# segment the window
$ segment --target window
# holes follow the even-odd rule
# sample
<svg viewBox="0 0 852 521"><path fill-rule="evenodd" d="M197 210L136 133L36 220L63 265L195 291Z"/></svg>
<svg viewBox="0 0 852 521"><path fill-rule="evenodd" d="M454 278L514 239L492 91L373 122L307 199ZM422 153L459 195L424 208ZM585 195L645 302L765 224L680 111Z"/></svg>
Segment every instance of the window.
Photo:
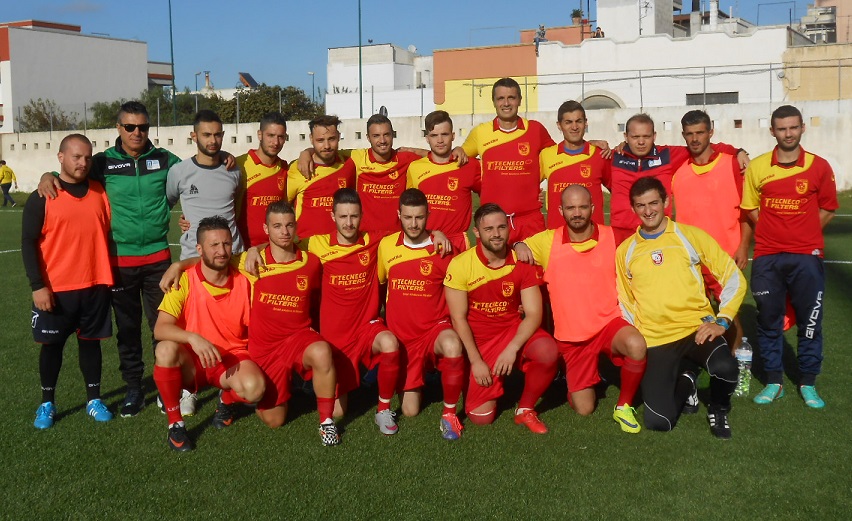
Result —
<svg viewBox="0 0 852 521"><path fill-rule="evenodd" d="M246 137L246 143L252 143L252 136L248 135Z"/></svg>
<svg viewBox="0 0 852 521"><path fill-rule="evenodd" d="M357 131L356 130L355 135L356 139L362 139L362 133Z"/></svg>
<svg viewBox="0 0 852 521"><path fill-rule="evenodd" d="M168 145L170 146L174 144L174 142L173 138L169 138L167 142Z"/></svg>
<svg viewBox="0 0 852 521"><path fill-rule="evenodd" d="M689 106L714 105L723 104L735 104L739 103L739 92L719 92L715 93L708 93L686 94L686 105Z"/></svg>
<svg viewBox="0 0 852 521"><path fill-rule="evenodd" d="M739 129L743 128L742 127L742 120L740 119L735 119L734 122L734 128Z"/></svg>

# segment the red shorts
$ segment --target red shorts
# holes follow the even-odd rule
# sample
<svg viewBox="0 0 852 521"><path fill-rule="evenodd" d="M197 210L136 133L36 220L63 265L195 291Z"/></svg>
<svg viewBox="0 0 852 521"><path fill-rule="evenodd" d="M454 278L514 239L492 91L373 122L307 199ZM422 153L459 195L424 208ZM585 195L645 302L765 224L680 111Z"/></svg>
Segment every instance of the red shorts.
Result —
<svg viewBox="0 0 852 521"><path fill-rule="evenodd" d="M306 328L294 332L275 347L270 349L263 345L263 356L256 356L254 359L262 369L266 377L266 390L263 397L256 407L260 410L266 410L287 403L291 396L290 388L293 372L298 373L306 382L312 378L312 370L304 368L302 364L305 350L312 344L326 341L313 329ZM253 354L254 350L250 345L250 349Z"/></svg>
<svg viewBox="0 0 852 521"><path fill-rule="evenodd" d="M544 217L540 210L536 210L520 215L513 215L509 217L509 240L508 244L511 245L518 241L522 241L546 229Z"/></svg>
<svg viewBox="0 0 852 521"><path fill-rule="evenodd" d="M401 365L402 371L400 377L405 380L402 387L404 391L412 390L425 386L424 376L426 372L437 368L437 356L433 350L438 337L443 331L453 329L449 319L438 323L419 339L404 342L400 339Z"/></svg>
<svg viewBox="0 0 852 521"><path fill-rule="evenodd" d="M252 359L247 349L239 349L220 353L222 361L211 367L207 368L203 367L197 354L187 345L182 345L182 347L192 359L195 367L195 389L190 390L196 392L206 387L211 386L222 388L220 382L221 376L227 371L244 361L251 361Z"/></svg>
<svg viewBox="0 0 852 521"><path fill-rule="evenodd" d="M597 384L600 380L598 369L599 354L605 354L616 366L621 367L624 363L624 356L611 351L614 336L623 328L631 325L621 317L615 317L603 329L590 339L580 342L569 342L557 341L560 353L566 365L566 376L569 393L577 392L591 387Z"/></svg>
<svg viewBox="0 0 852 521"><path fill-rule="evenodd" d="M358 328L355 332L355 341L345 346L336 347L333 351L334 363L337 375L338 394L344 394L357 388L360 384L360 365L370 369L376 366L379 360L378 355L373 355L372 346L377 336L384 331L389 331L382 319L376 319Z"/></svg>
<svg viewBox="0 0 852 521"><path fill-rule="evenodd" d="M500 398L503 394L503 376L493 376L491 385L487 387L480 386L475 380L471 370L465 394L465 410L468 414L487 402ZM499 355L505 347L517 333L517 327L510 329L484 346L478 346L483 359L489 368L493 368ZM554 340L549 334L539 328L525 344L519 353L514 366L515 369L525 372L529 361L524 355L528 347L535 341L543 338L553 342Z"/></svg>

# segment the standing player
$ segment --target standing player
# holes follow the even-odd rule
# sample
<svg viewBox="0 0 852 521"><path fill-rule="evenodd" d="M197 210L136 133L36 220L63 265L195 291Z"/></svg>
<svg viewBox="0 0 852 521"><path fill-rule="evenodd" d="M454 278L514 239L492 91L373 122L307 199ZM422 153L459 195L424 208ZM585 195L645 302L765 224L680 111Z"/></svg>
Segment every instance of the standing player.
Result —
<svg viewBox="0 0 852 521"><path fill-rule="evenodd" d="M431 150L428 155L411 163L408 168L408 187L420 189L426 196L429 206L429 219L425 226L432 230L440 230L446 234L456 252L465 251L469 246L467 232L470 226L472 211L472 192L479 194L481 190L481 174L479 161L474 159L461 166L452 159L452 144L455 137L453 130L453 123L448 113L444 111L435 111L426 116L425 121L426 139Z"/></svg>
<svg viewBox="0 0 852 521"><path fill-rule="evenodd" d="M617 245L635 233L640 220L633 211L629 195L630 188L637 179L644 176L653 176L661 181L667 193L671 192L671 181L674 173L690 156L688 149L683 146L655 145L656 134L653 120L646 114L636 114L627 120L624 135L626 145L620 152L613 153L611 170L612 196L610 202L610 223L615 233ZM724 144L711 145L711 150L723 152L737 157L743 170L748 163L748 154L743 150ZM670 204L665 210L667 218L672 215L672 209Z"/></svg>
<svg viewBox="0 0 852 521"><path fill-rule="evenodd" d="M466 393L465 412L472 422L479 425L492 423L496 416L496 400L503 395L503 379L516 367L525 373L524 387L514 417L515 423L524 425L535 434L547 434L547 427L538 417L534 408L537 401L549 386L557 371L558 350L553 338L539 328L542 316L541 278L535 267L525 263L517 263L515 255L508 247L509 225L505 211L496 204L490 203L481 206L474 215L475 234L479 240L477 246L460 254L451 261L444 281L446 298L454 328L461 339L471 365L471 372ZM523 305L523 319L519 312L519 305Z"/></svg>
<svg viewBox="0 0 852 521"><path fill-rule="evenodd" d="M770 130L777 143L774 150L757 158L747 170L742 205L755 223L755 246L752 270L752 293L758 306L757 329L759 350L767 376L767 386L754 399L755 403L767 404L783 396L783 322L785 306L785 296L789 295L796 317L798 336L799 389L806 405L813 408L822 408L825 404L816 391L815 380L820 372L823 358L822 310L825 285L823 258L824 240L822 230L833 217L838 206L834 173L828 163L822 158L804 150L799 143L805 128L800 110L785 104L772 113Z"/></svg>
<svg viewBox="0 0 852 521"><path fill-rule="evenodd" d="M55 390L62 363L64 346L68 337L76 332L79 351L79 364L86 386L87 401L86 413L96 421L103 422L111 420L113 415L101 400L101 381L102 359L100 339L111 336L110 287L113 282L109 260L108 243L110 209L103 185L87 179L92 159L92 145L82 134L72 134L62 139L57 156L61 166L58 179L63 189L55 199L40 198L35 191L24 205L22 228L22 253L25 269L33 292L32 327L34 340L41 345L39 368L43 402L37 410L34 426L40 430L53 426L56 412Z"/></svg>
<svg viewBox="0 0 852 521"><path fill-rule="evenodd" d="M6 207L9 202L13 208L17 205L15 201L9 193L13 183L16 190L18 189L18 185L16 177L13 170L7 164L5 160L0 160L0 188L2 188L3 196L3 207Z"/></svg>
<svg viewBox="0 0 852 521"><path fill-rule="evenodd" d="M285 199L287 192L287 162L277 157L287 140L286 119L280 112L270 112L261 117L259 130L257 134L259 147L235 159L242 173L237 215L240 234L247 247L265 242L267 238L263 231L266 207L272 202Z"/></svg>
<svg viewBox="0 0 852 521"><path fill-rule="evenodd" d="M539 157L542 178L547 179L547 228L553 230L565 225L562 212L553 209L560 209L562 194L566 187L573 185L584 186L591 193L593 212L591 219L598 224L604 224L604 203L602 186L611 189L611 162L603 157L600 149L584 139L588 125L585 111L580 103L571 100L563 103L558 110L557 126L563 134L564 141L542 150Z"/></svg>
<svg viewBox="0 0 852 521"><path fill-rule="evenodd" d="M321 264L318 257L295 248L296 226L295 210L289 203L278 201L267 206L267 219L264 227L269 239L269 245L261 254L265 267L258 278L248 276L253 283L249 340L249 354L267 375L265 395L257 405L257 414L269 427L278 428L286 422L292 375L296 371L305 381L312 380L320 421L319 433L323 445L337 445L341 441L333 418L336 373L332 358L332 347L311 326L311 311L319 292L321 272Z"/></svg>
<svg viewBox="0 0 852 521"><path fill-rule="evenodd" d="M174 451L192 451L194 445L186 430L180 408L181 389L197 390L210 385L222 388L219 407L213 419L214 426L221 428L231 424L233 417L228 404L239 400L249 403L258 402L264 395L264 374L251 359L247 349L251 286L249 280L230 265L232 246L229 222L218 216L201 219L197 231L197 248L201 262L181 275L179 288L168 292L164 297L155 329L155 336L159 342L155 351L154 379L166 411L169 427L167 442Z"/></svg>
<svg viewBox="0 0 852 521"><path fill-rule="evenodd" d="M360 365L371 369L378 364L378 404L375 421L383 435L394 435L398 430L390 404L396 389L400 362L398 342L379 316L379 287L377 281L377 251L379 243L372 233L360 231L362 208L357 192L352 188L342 188L334 193L332 216L337 227L334 234L315 235L309 239L308 250L321 259L323 267L322 280L322 296L320 308L320 333L347 358L337 368L338 402L335 406L335 417L345 414L348 401L347 393L357 388L360 382Z"/></svg>
<svg viewBox="0 0 852 521"><path fill-rule="evenodd" d="M168 172L166 191L169 203L172 207L180 200L181 208L186 220L190 223L190 228L181 234L181 260L197 256L196 228L202 218L219 214L229 222L233 240L233 250L238 253L244 250L243 245L236 223L236 198L240 183L240 170L236 167L229 169L225 166L220 153L222 147L224 132L221 120L217 114L210 110L201 110L195 116L191 136L197 147L197 155L172 167Z"/></svg>
<svg viewBox="0 0 852 521"><path fill-rule="evenodd" d="M334 222L328 218L331 211L333 195L337 189L355 186L355 165L351 159L342 157L339 150L340 133L338 129L341 121L335 116L324 115L311 120L309 124L314 171L310 179L299 170L298 162L293 162L288 171L287 198L295 208L300 238L306 238L319 234L330 234L335 232Z"/></svg>
<svg viewBox="0 0 852 521"><path fill-rule="evenodd" d="M456 414L456 407L464 384L465 366L460 339L452 328L444 296L443 282L451 257L439 255L427 229L429 215L427 197L419 190L411 188L404 191L399 202L399 216L403 230L382 239L378 251L378 281L383 284L387 283L386 319L391 332L397 337L403 348L405 374L402 401L402 411L407 417L420 413L424 375L427 370L437 368L441 373L444 400L440 428L444 439L453 440L459 439L463 428Z"/></svg>
<svg viewBox="0 0 852 521"><path fill-rule="evenodd" d="M453 151L457 155L463 152L470 157L480 156L482 167L482 203L495 203L508 212L510 229L510 244L544 230L545 225L538 196L540 191L541 171L539 164L539 155L542 150L555 144L547 131L541 123L519 117L518 112L522 97L519 84L513 78L501 78L492 87L492 100L497 114L493 121L480 124L472 130L462 146Z"/></svg>
<svg viewBox="0 0 852 521"><path fill-rule="evenodd" d="M742 196L743 180L738 159L734 155L716 151L709 145L714 132L708 114L701 110L694 110L686 113L681 120L683 137L690 156L675 172L672 179L672 196L676 204L677 222L699 227L709 234L735 262L740 270L744 270L748 262L748 248L753 233L746 214L739 208ZM741 343L743 329L738 316L734 316L732 327L724 333L727 342L734 352ZM717 303L721 301L721 286L710 276L707 270L702 268L705 284L715 298Z"/></svg>
<svg viewBox="0 0 852 521"><path fill-rule="evenodd" d="M602 353L620 368L621 390L612 416L624 432L638 433L641 429L631 405L642 380L646 365L646 343L639 331L622 318L616 287L615 253L616 246L612 229L594 221L595 209L591 193L583 185L571 184L563 192L558 210L565 224L559 228L542 232L514 246L520 260L538 262L544 269L544 282L548 285L552 303L557 343L566 366L569 404L581 415L590 415L596 408L595 385L599 382L598 359Z"/></svg>
<svg viewBox="0 0 852 521"><path fill-rule="evenodd" d="M694 377L689 373L680 374L683 358L704 367L710 375L710 401L707 415L711 433L718 438L727 439L732 436L728 418L731 406L731 396L737 384L737 364L723 336L737 312L746 291L745 279L734 262L707 233L698 228L671 221L664 213L670 202L662 182L654 177L642 177L634 183L629 192L635 213L641 220L641 228L618 247L616 254L618 293L624 316L642 333L648 345L647 365L641 388L645 406L644 426L652 430L669 431L673 429L686 403L696 392ZM723 287L717 316L707 297L701 273L702 264Z"/></svg>

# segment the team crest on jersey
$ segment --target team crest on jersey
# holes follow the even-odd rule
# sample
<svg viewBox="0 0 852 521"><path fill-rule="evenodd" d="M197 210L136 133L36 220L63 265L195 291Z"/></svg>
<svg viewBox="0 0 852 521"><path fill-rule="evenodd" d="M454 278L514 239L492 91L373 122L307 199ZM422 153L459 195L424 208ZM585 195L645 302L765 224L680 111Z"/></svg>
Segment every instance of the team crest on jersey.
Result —
<svg viewBox="0 0 852 521"><path fill-rule="evenodd" d="M365 267L369 265L370 261L370 255L368 251L363 251L365 252L359 252L358 254L359 262Z"/></svg>
<svg viewBox="0 0 852 521"><path fill-rule="evenodd" d="M523 142L518 144L518 151L521 156L528 156L530 153L530 146L528 142Z"/></svg>
<svg viewBox="0 0 852 521"><path fill-rule="evenodd" d="M507 298L513 295L514 291L514 283L509 281L503 281L502 284L502 295Z"/></svg>
<svg viewBox="0 0 852 521"><path fill-rule="evenodd" d="M664 259L662 250L656 250L652 252L651 251L651 256L652 262L656 265L660 265L662 264Z"/></svg>
<svg viewBox="0 0 852 521"><path fill-rule="evenodd" d="M580 173L583 178L588 178L590 177L592 173L592 169L590 165L584 165L586 164L580 166Z"/></svg>
<svg viewBox="0 0 852 521"><path fill-rule="evenodd" d="M346 188L347 186L347 181L346 179L341 177L342 178L338 178L338 188Z"/></svg>
<svg viewBox="0 0 852 521"><path fill-rule="evenodd" d="M808 188L808 180L806 179L796 179L795 183L796 185L796 192L801 195L803 195L807 192Z"/></svg>
<svg viewBox="0 0 852 521"><path fill-rule="evenodd" d="M286 177L280 176L277 181L277 185L278 189L282 191L286 190Z"/></svg>
<svg viewBox="0 0 852 521"><path fill-rule="evenodd" d="M298 290L302 291L306 291L308 288L308 277L304 275L298 275L296 281L297 286Z"/></svg>
<svg viewBox="0 0 852 521"><path fill-rule="evenodd" d="M448 179L447 186L450 191L454 191L458 189L459 181L460 180L456 177L449 177Z"/></svg>
<svg viewBox="0 0 852 521"><path fill-rule="evenodd" d="M425 276L429 276L432 272L433 268L433 261L425 259L422 259L420 265L420 271L421 275Z"/></svg>
<svg viewBox="0 0 852 521"><path fill-rule="evenodd" d="M396 171L389 172L388 176L389 176L390 179L395 180L399 177L400 174L399 171L394 170Z"/></svg>

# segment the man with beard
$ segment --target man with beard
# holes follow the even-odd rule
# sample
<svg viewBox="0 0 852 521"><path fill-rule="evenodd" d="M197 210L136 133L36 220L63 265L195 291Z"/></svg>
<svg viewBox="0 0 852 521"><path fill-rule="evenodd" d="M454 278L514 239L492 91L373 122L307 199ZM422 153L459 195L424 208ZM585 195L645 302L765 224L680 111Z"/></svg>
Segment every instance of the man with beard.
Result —
<svg viewBox="0 0 852 521"><path fill-rule="evenodd" d="M201 262L181 275L178 288L168 292L163 299L154 332L158 343L155 353L154 379L165 407L169 428L167 440L171 449L181 452L192 450L194 445L187 432L180 408L181 388L196 391L211 385L221 389L220 404L237 401L255 403L263 397L265 387L263 371L251 359L247 348L251 290L250 281L231 265L232 241L229 223L223 218L216 216L202 219L197 228L197 249ZM221 427L217 423L218 413L214 418L214 426Z"/></svg>
<svg viewBox="0 0 852 521"><path fill-rule="evenodd" d="M767 375L767 385L754 399L755 403L768 404L783 396L783 325L786 294L795 310L798 334L797 356L800 375L799 389L806 406L821 409L825 404L816 391L815 380L821 369L823 354L822 320L825 279L823 260L824 239L822 230L834 216L838 206L834 173L826 160L802 149L800 143L805 127L800 110L785 104L772 113L770 131L778 144L774 149L756 159L746 172L746 183L741 206L755 223L755 242L751 287L758 309L757 324L758 347Z"/></svg>
<svg viewBox="0 0 852 521"><path fill-rule="evenodd" d="M172 167L168 174L166 188L169 204L173 206L180 200L181 208L186 220L190 223L190 228L181 234L181 260L198 255L196 247L196 227L202 218L219 215L228 221L233 239L233 252L238 253L243 252L243 244L236 225L235 203L240 181L240 170L236 168L228 169L223 163L220 152L223 142L224 132L221 120L216 113L210 110L203 110L196 113L190 138L196 143L198 152L195 156Z"/></svg>
<svg viewBox="0 0 852 521"><path fill-rule="evenodd" d="M582 416L590 415L596 408L595 385L599 382L598 359L602 353L621 369L621 391L612 416L624 432L637 433L641 430L632 405L646 367L646 343L639 331L622 318L616 286L615 254L616 246L612 229L594 221L595 208L589 190L578 184L571 184L563 191L558 211L565 223L559 228L542 232L514 246L519 260L529 262L535 261L544 268L544 282L549 286L555 326L554 334L566 367L569 405ZM583 296L593 296L579 304Z"/></svg>
<svg viewBox="0 0 852 521"><path fill-rule="evenodd" d="M355 165L352 159L344 157L339 153L340 132L338 128L341 122L337 116L324 115L310 121L309 125L312 148L313 175L309 179L300 171L298 162L293 162L288 170L287 187L287 199L295 207L299 238L307 238L319 234L332 234L335 230L334 221L329 219L334 192L339 188L355 187Z"/></svg>
<svg viewBox="0 0 852 521"><path fill-rule="evenodd" d="M287 193L287 162L277 157L287 140L286 118L279 112L269 112L261 118L259 130L257 134L259 145L258 149L250 150L235 160L241 171L241 182L237 213L240 235L247 247L266 242L267 238L263 231L266 208L270 203L285 198Z"/></svg>
<svg viewBox="0 0 852 521"><path fill-rule="evenodd" d="M712 434L721 439L732 438L728 417L731 407L731 396L737 384L738 366L723 336L738 310L746 291L745 279L734 262L707 233L698 228L674 222L664 214L670 202L662 181L654 177L642 177L634 183L629 192L635 214L641 221L641 227L618 247L616 254L617 288L623 316L642 333L648 345L646 370L641 386L644 403L644 424L647 429L665 431L673 430L688 400L695 392L695 381L683 372L682 364L685 360L705 368L710 376L710 399L707 416ZM701 266L705 266L722 287L718 315L710 304L701 275Z"/></svg>
<svg viewBox="0 0 852 521"><path fill-rule="evenodd" d="M525 374L524 388L514 415L515 424L524 425L535 434L545 434L548 430L535 411L535 404L551 383L556 373L558 350L554 339L540 328L542 316L541 276L536 268L525 263L518 263L514 253L508 248L509 224L505 210L492 202L481 206L474 214L474 228L478 244L451 260L444 282L446 299L454 328L461 339L471 365L465 407L468 418L476 425L492 424L496 417L497 401L503 394L503 380L516 368ZM518 310L523 304L523 318Z"/></svg>
<svg viewBox="0 0 852 521"><path fill-rule="evenodd" d="M459 440L463 428L456 414L457 403L461 395L465 373L465 366L460 339L452 328L444 295L443 282L451 256L439 256L426 225L429 217L427 196L418 189L411 188L404 191L399 202L399 217L403 230L386 237L380 243L378 253L378 279L381 284L387 283L386 318L389 328L399 340L403 357L401 368L405 375L402 399L402 413L407 416L414 416L420 412L425 373L430 369L438 369L441 373L443 392L443 409L439 426L445 440Z"/></svg>

